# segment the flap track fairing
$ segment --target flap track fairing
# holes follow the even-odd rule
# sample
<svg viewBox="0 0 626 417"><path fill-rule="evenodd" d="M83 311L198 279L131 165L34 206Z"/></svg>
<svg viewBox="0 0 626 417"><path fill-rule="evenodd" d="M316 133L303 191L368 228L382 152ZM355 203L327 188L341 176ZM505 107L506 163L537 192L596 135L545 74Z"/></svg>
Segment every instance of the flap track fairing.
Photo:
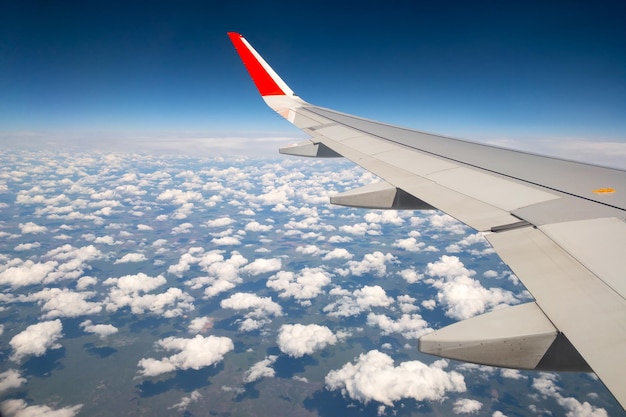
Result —
<svg viewBox="0 0 626 417"><path fill-rule="evenodd" d="M422 337L419 342L419 351L447 358L491 366L519 369L550 371L571 371L588 372L592 370L563 334L559 332L534 301L526 304L500 309L456 323Z"/></svg>
<svg viewBox="0 0 626 417"><path fill-rule="evenodd" d="M408 193L385 182L379 182L335 195L330 197L331 204L360 208L377 209L410 210L434 210L432 206Z"/></svg>

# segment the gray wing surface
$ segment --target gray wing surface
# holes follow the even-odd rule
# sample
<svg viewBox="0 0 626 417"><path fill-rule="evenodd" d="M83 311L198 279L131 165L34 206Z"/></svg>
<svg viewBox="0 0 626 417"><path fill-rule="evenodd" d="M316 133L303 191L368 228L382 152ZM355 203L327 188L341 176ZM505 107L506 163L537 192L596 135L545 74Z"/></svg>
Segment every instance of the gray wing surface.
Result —
<svg viewBox="0 0 626 417"><path fill-rule="evenodd" d="M493 312L457 323L422 337L419 350L447 357L491 365L524 369L593 370L622 406L626 407L626 381L624 365L626 352L626 171L559 159L444 137L389 125L314 106L297 97L241 35L230 33L231 39L268 106L312 137L309 141L281 150L285 154L319 157L343 156L380 177L383 183L335 196L331 202L352 206L397 209L439 209L483 234L498 254L535 298L534 302ZM271 81L275 82L271 89L266 86Z"/></svg>

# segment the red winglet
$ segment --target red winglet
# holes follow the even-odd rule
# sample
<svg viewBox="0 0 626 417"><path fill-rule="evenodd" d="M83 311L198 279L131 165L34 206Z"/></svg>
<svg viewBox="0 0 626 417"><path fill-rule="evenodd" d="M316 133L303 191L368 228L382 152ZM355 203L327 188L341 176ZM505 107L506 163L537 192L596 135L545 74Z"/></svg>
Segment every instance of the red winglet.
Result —
<svg viewBox="0 0 626 417"><path fill-rule="evenodd" d="M243 36L234 32L228 32L228 35L249 73L252 79L262 96L275 95L285 95L285 92L282 90L263 65L255 56L248 45L244 41Z"/></svg>

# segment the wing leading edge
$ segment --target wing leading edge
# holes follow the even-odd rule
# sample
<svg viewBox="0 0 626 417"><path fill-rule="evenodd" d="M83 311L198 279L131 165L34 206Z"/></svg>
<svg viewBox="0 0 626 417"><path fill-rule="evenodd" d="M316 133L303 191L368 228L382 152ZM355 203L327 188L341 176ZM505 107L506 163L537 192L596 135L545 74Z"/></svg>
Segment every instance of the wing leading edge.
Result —
<svg viewBox="0 0 626 417"><path fill-rule="evenodd" d="M626 408L626 387L622 363L626 353L626 202L626 171L607 168L448 138L380 123L312 105L298 97L240 34L230 32L229 36L265 102L276 112L311 136L310 140L279 151L285 154L313 157L345 157L380 177L385 182L334 196L332 203L358 207L401 209L438 209L481 232L534 297L535 302L496 311L451 325L421 338L420 351L477 363L523 369L594 371L622 405Z"/></svg>

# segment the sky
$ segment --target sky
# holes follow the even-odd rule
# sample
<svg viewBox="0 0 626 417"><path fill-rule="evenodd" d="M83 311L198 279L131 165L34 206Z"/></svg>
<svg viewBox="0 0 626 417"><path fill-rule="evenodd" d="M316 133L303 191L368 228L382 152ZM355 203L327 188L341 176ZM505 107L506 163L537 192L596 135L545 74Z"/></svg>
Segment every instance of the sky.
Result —
<svg viewBox="0 0 626 417"><path fill-rule="evenodd" d="M531 301L529 294L481 235L440 212L382 211L330 206L329 195L375 182L376 178L348 161L279 157L276 149L305 136L264 105L225 32L242 32L298 95L319 106L428 131L626 167L626 58L625 5L621 2L393 2L253 2L148 2L20 1L0 5L0 413L5 416L231 415L356 416L462 415L500 417L524 415L621 416L625 413L594 374L508 371L436 358L416 350L416 338L437 328L496 309Z"/></svg>
<svg viewBox="0 0 626 417"><path fill-rule="evenodd" d="M22 1L4 3L0 15L0 123L1 143L71 140L96 146L124 146L176 140L217 139L235 138L257 139L302 138L303 134L268 111L258 96L225 33L230 31L242 32L298 95L314 104L377 120L456 137L534 148L581 159L611 153L608 164L618 164L626 153L626 30L623 24L626 8L622 1L587 2L464 2L460 1L318 2L298 8L290 2L141 2Z"/></svg>

